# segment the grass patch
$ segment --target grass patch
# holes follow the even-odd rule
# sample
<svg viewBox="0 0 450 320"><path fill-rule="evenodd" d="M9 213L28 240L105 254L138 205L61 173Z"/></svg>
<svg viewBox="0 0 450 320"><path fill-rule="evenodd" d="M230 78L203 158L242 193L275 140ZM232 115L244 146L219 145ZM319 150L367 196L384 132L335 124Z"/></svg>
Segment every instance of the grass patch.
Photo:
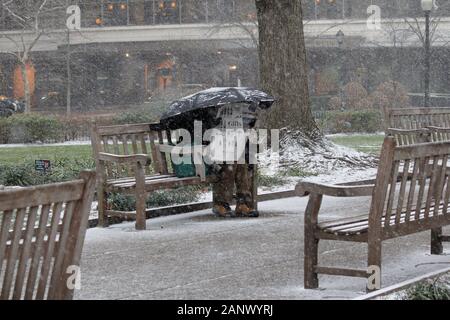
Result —
<svg viewBox="0 0 450 320"><path fill-rule="evenodd" d="M341 145L355 149L361 152L376 154L380 152L381 148L384 138L384 134L368 134L366 135L346 135L330 136L329 139L336 144Z"/></svg>
<svg viewBox="0 0 450 320"><path fill-rule="evenodd" d="M13 185L26 186L71 180L77 177L80 171L87 169L91 169L95 168L90 145L71 145L69 146L37 146L15 147L0 147L0 184L7 185ZM51 171L46 173L36 172L34 166L36 160L51 160Z"/></svg>
<svg viewBox="0 0 450 320"><path fill-rule="evenodd" d="M63 159L92 159L92 149L90 145L70 145L66 146L37 146L15 147L0 147L0 164L16 164L25 162L29 162L34 164L34 160L50 160L53 162Z"/></svg>

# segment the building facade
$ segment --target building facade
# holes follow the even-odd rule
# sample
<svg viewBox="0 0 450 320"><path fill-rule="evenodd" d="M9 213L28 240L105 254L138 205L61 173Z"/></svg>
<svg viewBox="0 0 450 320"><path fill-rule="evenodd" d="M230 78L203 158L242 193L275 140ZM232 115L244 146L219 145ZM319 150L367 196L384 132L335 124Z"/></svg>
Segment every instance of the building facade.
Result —
<svg viewBox="0 0 450 320"><path fill-rule="evenodd" d="M67 70L70 65L71 99L75 109L83 110L118 105L138 105L155 96L215 86L258 86L257 35L257 19L254 1L248 0L97 0L83 1L49 0L48 8L39 13L39 28L42 33L30 53L30 61L35 71L33 102L35 108L50 109L65 106L68 79ZM421 92L423 75L422 67L423 47L420 36L423 25L423 14L419 0L305 0L303 4L312 96L327 97L334 96L341 86L349 82L358 81L370 92L388 78L400 82L412 93ZM9 54L19 51L22 44L29 45L36 39L36 33L18 19L23 14L33 17L36 1L18 0L7 6L0 7L0 87L0 95L13 96L16 91L18 62ZM439 93L450 93L450 70L448 66L450 19L449 1L441 1L438 9L434 12L433 57L432 91ZM68 32L66 27L67 5L77 4L81 10L81 29ZM380 7L381 26L371 26L368 20L377 18L373 5ZM342 39L336 36L340 30Z"/></svg>

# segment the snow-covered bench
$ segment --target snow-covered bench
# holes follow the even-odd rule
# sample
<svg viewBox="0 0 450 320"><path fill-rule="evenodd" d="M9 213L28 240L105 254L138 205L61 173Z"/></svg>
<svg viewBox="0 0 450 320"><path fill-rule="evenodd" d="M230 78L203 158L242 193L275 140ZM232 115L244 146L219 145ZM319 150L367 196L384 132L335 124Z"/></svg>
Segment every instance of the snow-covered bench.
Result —
<svg viewBox="0 0 450 320"><path fill-rule="evenodd" d="M0 192L0 300L37 299L72 299L76 283L83 244L95 188L95 174L91 172L82 172L78 180L47 185L5 190Z"/></svg>
<svg viewBox="0 0 450 320"><path fill-rule="evenodd" d="M450 152L450 142L436 142L397 146L394 136L387 136L384 141L376 179L374 185L346 186L324 185L304 182L297 185L296 192L298 196L309 195L309 201L305 212L304 239L304 288L318 288L318 274L325 274L368 278L371 274L368 270L327 267L320 266L318 262L318 250L319 240L332 240L362 242L368 244L368 267L381 268L381 253L382 241L428 230L441 230L442 226L450 225L450 211L448 207L450 195L449 162ZM333 221L319 221L319 212L323 196L342 197L372 196L371 204L369 213L354 217L338 219ZM435 248L442 248L442 241L449 240L448 237L436 237L434 232L431 239L431 254L441 253Z"/></svg>

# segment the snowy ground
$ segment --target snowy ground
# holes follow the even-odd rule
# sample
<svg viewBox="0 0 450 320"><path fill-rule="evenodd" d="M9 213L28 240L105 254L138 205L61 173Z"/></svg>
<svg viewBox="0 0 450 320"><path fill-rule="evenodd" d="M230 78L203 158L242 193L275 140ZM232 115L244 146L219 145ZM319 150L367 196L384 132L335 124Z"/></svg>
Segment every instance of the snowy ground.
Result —
<svg viewBox="0 0 450 320"><path fill-rule="evenodd" d="M260 203L261 217L257 219L217 219L208 210L147 220L147 231L136 232L133 223L124 223L104 229L96 228L88 230L82 260L82 288L75 294L78 299L345 299L356 297L364 293L365 279L324 276L320 276L320 290L303 290L303 216L308 198L291 198ZM440 256L429 256L429 232L423 233L384 242L383 251L383 286L392 285L447 266L450 261L450 247L445 243L445 254ZM362 244L322 241L320 248L320 264L364 268L366 263L366 246ZM320 217L324 220L360 214L367 211L370 204L370 198L329 198L325 197Z"/></svg>

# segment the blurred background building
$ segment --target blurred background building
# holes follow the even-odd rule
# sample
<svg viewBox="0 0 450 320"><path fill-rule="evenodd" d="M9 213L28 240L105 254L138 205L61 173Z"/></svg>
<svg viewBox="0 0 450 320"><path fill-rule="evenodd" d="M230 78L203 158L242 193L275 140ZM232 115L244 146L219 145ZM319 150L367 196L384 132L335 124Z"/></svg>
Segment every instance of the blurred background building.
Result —
<svg viewBox="0 0 450 320"><path fill-rule="evenodd" d="M39 14L39 27L42 32L32 50L28 64L28 75L33 85L33 107L37 110L64 110L67 91L67 58L70 51L71 99L74 110L86 110L125 106L141 105L151 98L167 95L179 96L187 92L213 86L258 86L257 22L256 11L253 0L91 0L87 1L49 0L47 8ZM314 104L320 108L330 105L330 99L337 96L344 86L353 85L356 96L360 87L370 93L388 81L403 86L414 104L414 97L423 91L423 40L423 13L419 0L304 0L305 31L310 69L310 87ZM17 0L13 1L0 0L0 95L21 97L23 84L16 59L8 53L18 51L22 44L31 44L37 35L16 17L35 9L32 4L40 1ZM435 104L447 104L446 94L450 93L449 45L450 41L450 9L446 1L440 1L440 7L433 13L432 90ZM76 3L81 9L81 29L68 33L66 26L66 7ZM377 12L373 10L373 5L380 6L381 28L368 25L368 20L376 24Z"/></svg>

